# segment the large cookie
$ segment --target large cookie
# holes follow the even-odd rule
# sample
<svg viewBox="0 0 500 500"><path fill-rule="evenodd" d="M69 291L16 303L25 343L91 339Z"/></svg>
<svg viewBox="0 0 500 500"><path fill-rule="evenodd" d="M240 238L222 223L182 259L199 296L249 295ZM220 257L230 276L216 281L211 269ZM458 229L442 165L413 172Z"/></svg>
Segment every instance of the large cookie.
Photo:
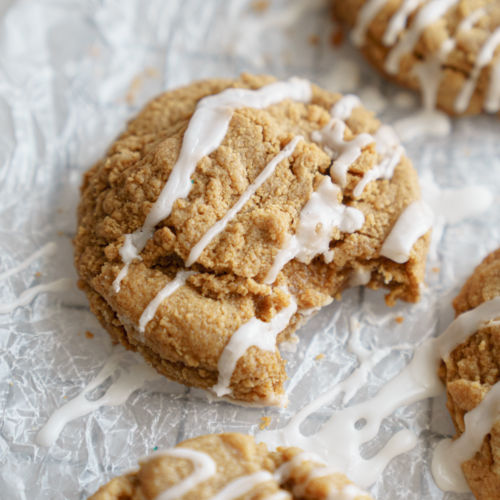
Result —
<svg viewBox="0 0 500 500"><path fill-rule="evenodd" d="M426 105L431 107L435 104L450 115L477 114L482 112L497 113L500 109L500 0L430 0L422 2L417 0L336 0L333 4L334 14L337 20L352 29L351 38L370 62L387 77L405 86L423 91Z"/></svg>
<svg viewBox="0 0 500 500"><path fill-rule="evenodd" d="M310 500L325 500L332 498L355 500L370 500L371 496L351 483L343 473L325 465L319 457L311 453L303 453L299 448L280 448L275 452L269 452L264 444L257 445L251 436L234 433L214 435L207 435L185 441L172 449L158 452L139 460L140 468L136 471L116 478L100 488L89 500L142 500L167 499L202 500L206 499L285 500L299 499Z"/></svg>
<svg viewBox="0 0 500 500"><path fill-rule="evenodd" d="M500 324L498 320L487 322L465 342L456 348L446 360L441 369L440 376L446 384L448 397L447 406L456 428L456 438L462 436L466 429L465 416L480 405L491 390L500 380ZM478 500L496 500L500 498L500 418L498 418L485 438L472 459L462 464L462 468L470 488ZM500 250L497 250L486 258L466 283L460 293L454 301L454 305L457 315L476 309L480 305L500 296ZM490 411L485 407L480 419L487 419ZM477 433L480 429L471 429Z"/></svg>
<svg viewBox="0 0 500 500"><path fill-rule="evenodd" d="M431 215L421 201L416 173L390 128L383 125L352 96L343 98L298 79L277 84L273 78L244 75L239 80L207 80L165 93L149 103L98 163L85 175L78 215L78 231L75 241L75 264L91 308L113 340L140 352L159 372L176 381L244 401L272 404L282 404L285 364L275 346L288 338L313 313L336 298L345 287L364 284L374 289L388 288L387 304L392 305L398 299L414 302L419 300L430 233Z"/></svg>

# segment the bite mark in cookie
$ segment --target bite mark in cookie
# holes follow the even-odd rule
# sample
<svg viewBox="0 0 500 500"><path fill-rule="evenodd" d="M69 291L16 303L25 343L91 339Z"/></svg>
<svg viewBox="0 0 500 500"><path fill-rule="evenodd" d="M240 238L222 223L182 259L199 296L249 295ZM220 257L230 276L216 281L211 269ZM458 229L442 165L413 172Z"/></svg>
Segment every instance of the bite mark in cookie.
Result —
<svg viewBox="0 0 500 500"><path fill-rule="evenodd" d="M399 299L415 302L419 299L430 232L406 245L411 251L403 263L397 263L381 255L382 245L407 207L421 198L416 173L392 134L353 98L332 94L299 79L277 84L270 78L245 75L236 81L210 80L163 94L145 108L97 165L87 173L82 191L75 257L81 287L88 295L92 309L114 340L140 352L161 373L184 384L211 390L220 380L221 360L234 334L252 321L264 330L295 301L297 308L282 331L270 333L277 345L287 339L306 319L301 310L316 310L337 298L357 270L370 275L369 288L389 288L388 305ZM265 350L252 345L236 362L229 387L232 398L245 401L277 404L284 395L285 367L277 349ZM343 129L337 152L314 142L314 136L334 121ZM341 159L350 158L343 187L333 184L329 168ZM218 115L213 122L195 119L198 112ZM285 259L281 257L292 241L299 244ZM200 158L187 158L192 145ZM198 143L194 139L201 132L209 135ZM360 145L357 136L372 138ZM173 187L179 181L184 186L180 192Z"/></svg>
<svg viewBox="0 0 500 500"><path fill-rule="evenodd" d="M341 472L324 464L320 457L313 453L305 453L297 448L284 447L270 453L264 444L256 444L252 436L234 434L207 435L185 441L172 449L156 452L139 460L140 468L136 471L114 479L99 489L89 500L172 500L178 498L204 500L231 500L244 496L249 500L289 500L306 498L310 500L324 500L337 497L347 500L370 500L371 496L356 486Z"/></svg>
<svg viewBox="0 0 500 500"><path fill-rule="evenodd" d="M484 110L489 113L500 112L500 2L496 0L432 0L424 3L414 0L341 0L334 3L334 12L337 19L353 28L352 39L374 66L389 77L406 86L422 90L427 110L439 107L449 114L477 114Z"/></svg>

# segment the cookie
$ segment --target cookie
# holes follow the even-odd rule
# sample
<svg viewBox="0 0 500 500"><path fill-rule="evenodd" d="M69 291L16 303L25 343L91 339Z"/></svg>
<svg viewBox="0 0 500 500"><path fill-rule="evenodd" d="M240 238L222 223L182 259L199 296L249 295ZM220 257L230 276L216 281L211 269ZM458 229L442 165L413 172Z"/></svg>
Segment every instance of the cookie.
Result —
<svg viewBox="0 0 500 500"><path fill-rule="evenodd" d="M477 114L482 112L495 113L500 112L500 0L432 0L425 2L414 0L335 0L333 7L335 18L348 28L352 28L351 39L373 66L390 79L407 87L423 91L425 105L430 108L437 106L450 115Z"/></svg>
<svg viewBox="0 0 500 500"><path fill-rule="evenodd" d="M136 471L116 478L100 488L89 500L140 500L167 499L200 500L206 499L285 500L292 499L325 500L329 498L340 498L348 500L371 500L370 494L353 485L343 473L325 465L318 455L303 452L297 448L280 448L275 452L268 452L266 444L256 444L252 436L233 433L214 435L207 435L185 441L172 449L156 452L139 460L140 468Z"/></svg>
<svg viewBox="0 0 500 500"><path fill-rule="evenodd" d="M392 305L399 299L415 303L419 300L433 215L421 200L417 175L393 131L364 109L356 97L329 93L300 78L278 83L272 77L244 75L236 80L206 80L163 94L146 106L98 163L85 175L78 212L78 231L75 240L75 263L80 279L78 284L88 297L91 309L115 342L140 352L160 373L183 384L210 390L215 395L258 404L284 404L285 363L276 347L322 307L338 297L346 287L359 285L388 289L387 304Z"/></svg>
<svg viewBox="0 0 500 500"><path fill-rule="evenodd" d="M492 500L500 498L500 418L494 418L498 413L488 409L488 405L500 406L500 330L500 312L496 320L483 321L477 330L468 340L457 347L441 366L440 375L447 388L447 405L456 429L455 440L466 433L466 423L473 428L473 433L481 433L480 426L487 425L486 436L472 453L473 458L461 464L462 469L471 490L478 500ZM457 315L474 310L500 296L500 249L486 258L469 279L453 303ZM475 409L477 422L473 420L466 421L472 414ZM494 419L488 423L489 416Z"/></svg>

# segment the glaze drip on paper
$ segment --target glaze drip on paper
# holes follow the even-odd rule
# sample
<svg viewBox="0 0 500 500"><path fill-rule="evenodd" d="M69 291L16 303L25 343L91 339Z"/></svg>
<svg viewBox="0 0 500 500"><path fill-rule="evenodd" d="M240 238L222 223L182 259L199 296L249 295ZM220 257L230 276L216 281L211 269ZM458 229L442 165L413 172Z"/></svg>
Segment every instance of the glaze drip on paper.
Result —
<svg viewBox="0 0 500 500"><path fill-rule="evenodd" d="M93 401L88 400L86 396L103 383L115 373L124 354L115 354L110 357L95 379L85 386L81 393L75 398L62 406L52 414L46 423L39 432L36 438L36 442L39 446L48 447L52 446L57 440L65 425L72 420L86 415L104 406L117 406L123 404L133 392L141 388L145 382L157 379L161 376L151 367L143 363L133 366L126 372L122 372L114 383L110 386L102 397Z"/></svg>
<svg viewBox="0 0 500 500"><path fill-rule="evenodd" d="M444 387L437 374L442 359L446 359L455 348L474 334L483 323L500 317L500 296L466 313L460 315L440 337L428 339L415 349L412 361L395 377L383 386L374 397L364 402L336 411L317 433L306 437L300 432L300 427L307 417L335 399L339 394L344 393L344 405L348 402L366 382L367 375L374 366L389 354L389 349L374 350L370 352L359 346L359 331L355 328L350 344L361 361L360 367L348 378L306 406L282 429L273 431L259 432L256 437L258 441L266 442L270 447L283 446L297 446L306 451L314 451L320 454L322 459L343 471L354 482L365 489L376 481L392 458L413 448L417 442L417 438L412 432L405 430L396 433L379 453L369 460L362 458L360 450L361 446L377 436L383 420L391 415L396 409L427 398L438 396L444 392ZM357 430L355 423L363 419L367 421L363 428Z"/></svg>

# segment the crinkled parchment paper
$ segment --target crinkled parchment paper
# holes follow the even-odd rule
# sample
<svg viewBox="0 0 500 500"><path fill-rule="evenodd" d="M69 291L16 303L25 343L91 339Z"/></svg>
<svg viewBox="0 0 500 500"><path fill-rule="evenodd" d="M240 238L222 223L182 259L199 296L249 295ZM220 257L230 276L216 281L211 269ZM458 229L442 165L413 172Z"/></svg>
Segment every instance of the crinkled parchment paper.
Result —
<svg viewBox="0 0 500 500"><path fill-rule="evenodd" d="M31 286L65 277L76 279L71 260L78 190L82 175L145 102L160 91L212 76L237 76L241 71L266 72L283 79L292 75L304 76L333 90L360 91L369 97L378 88L389 102L381 117L389 122L409 112L395 106L393 97L401 90L382 81L348 45L334 50L330 42L334 26L329 17L327 0L275 0L261 13L247 0L5 0L0 5L0 199L0 272L16 265L50 240L59 245L55 258L39 259L23 272L0 282L0 303L12 301ZM35 445L36 433L54 411L77 394L97 374L113 350L108 337L91 314L82 292L42 294L29 305L0 316L0 499L84 499L113 476L134 465L139 456L199 434L222 431L256 432L263 416L272 416L271 428L281 428L298 409L347 376L358 363L346 346L351 316L361 323L363 344L374 347L403 346L375 368L366 387L354 398L353 403L372 395L410 360L413 345L428 335L443 331L452 319L451 300L479 260L500 245L498 198L500 191L500 123L496 118L484 116L455 122L450 138L420 140L406 149L420 172L431 169L440 186L456 188L472 184L488 185L496 199L486 214L445 229L437 261L428 263L428 292L417 306L401 304L390 310L383 305L383 293L354 289L320 313L299 333L301 340L296 353L287 354L290 404L286 410L240 408L224 403L208 404L201 391L191 390L163 379L148 383L122 406L103 408L66 426L56 444L48 450ZM369 458L398 430L406 426L420 436L418 447L392 461L371 492L379 499L457 499L459 495L441 493L435 486L428 466L433 448L442 436L453 432L442 398L402 408L385 421L379 436L363 450ZM335 401L308 419L304 430L313 434L335 409ZM404 316L404 324L396 323L395 316Z"/></svg>

